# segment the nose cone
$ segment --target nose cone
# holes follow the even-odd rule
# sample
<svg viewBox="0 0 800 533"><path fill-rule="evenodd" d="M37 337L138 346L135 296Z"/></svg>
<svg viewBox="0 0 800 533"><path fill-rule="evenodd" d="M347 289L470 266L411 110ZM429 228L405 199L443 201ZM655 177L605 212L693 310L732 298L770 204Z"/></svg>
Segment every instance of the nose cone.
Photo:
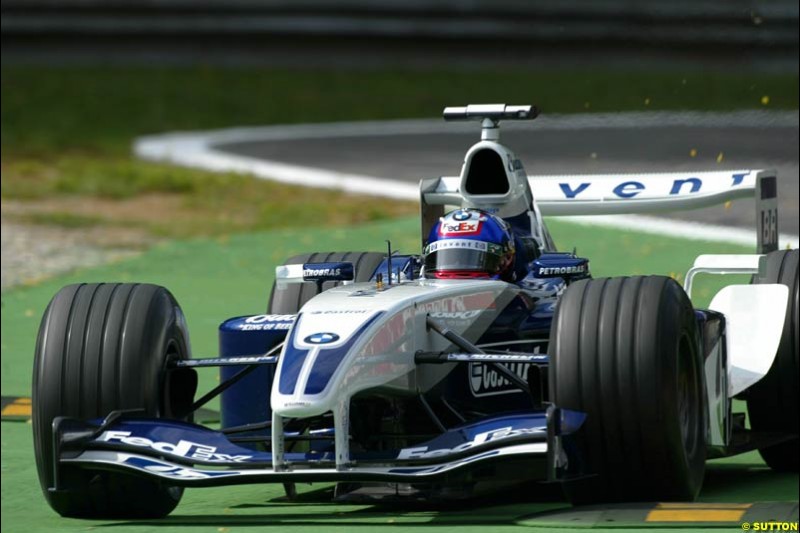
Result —
<svg viewBox="0 0 800 533"><path fill-rule="evenodd" d="M316 416L331 411L335 412L353 396L369 389L378 389L398 394L414 394L417 389L414 356L417 350L444 350L449 341L427 331L424 320L428 314L456 321L451 326L459 333L479 321L478 329L487 327L496 309L501 309L519 289L501 281L483 280L416 280L379 289L373 284L354 284L330 289L313 298L303 307L286 339L271 391L271 408L276 415L295 418Z"/></svg>
<svg viewBox="0 0 800 533"><path fill-rule="evenodd" d="M337 385L344 377L355 356L354 352L363 344L364 334L383 312L377 310L364 312L325 311L321 312L312 307L300 315L287 339L280 361L271 396L272 410L283 417L307 417L320 415L332 409L338 397Z"/></svg>

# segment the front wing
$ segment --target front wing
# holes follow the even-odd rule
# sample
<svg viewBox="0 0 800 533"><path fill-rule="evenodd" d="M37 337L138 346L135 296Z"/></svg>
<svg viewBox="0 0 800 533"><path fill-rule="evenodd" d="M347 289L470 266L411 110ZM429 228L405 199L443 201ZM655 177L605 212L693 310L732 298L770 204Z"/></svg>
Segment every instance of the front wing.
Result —
<svg viewBox="0 0 800 533"><path fill-rule="evenodd" d="M380 452L353 453L351 463L337 469L333 450L285 453L284 463L275 467L271 453L243 447L231 442L224 433L189 423L168 420L121 417L117 414L92 423L64 418L54 420L56 466L55 491L59 490L59 469L70 466L93 470L112 470L164 480L177 486L215 486L252 483L291 482L387 482L408 483L439 482L456 483L469 481L478 476L491 475L493 467L502 467L503 476L517 475L520 481L537 480L558 480L579 475L581 461L573 438L585 419L585 414L549 406L545 411L498 416L456 427L428 441L402 449Z"/></svg>

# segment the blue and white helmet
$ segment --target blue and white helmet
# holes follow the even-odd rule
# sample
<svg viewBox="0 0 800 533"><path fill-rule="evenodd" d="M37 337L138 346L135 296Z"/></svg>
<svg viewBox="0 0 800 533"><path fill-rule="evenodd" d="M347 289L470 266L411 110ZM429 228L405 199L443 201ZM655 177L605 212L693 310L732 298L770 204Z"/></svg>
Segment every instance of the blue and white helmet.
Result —
<svg viewBox="0 0 800 533"><path fill-rule="evenodd" d="M477 209L464 208L448 213L432 228L424 254L425 276L442 279L485 278L512 281L514 273L514 241L508 223L499 217Z"/></svg>

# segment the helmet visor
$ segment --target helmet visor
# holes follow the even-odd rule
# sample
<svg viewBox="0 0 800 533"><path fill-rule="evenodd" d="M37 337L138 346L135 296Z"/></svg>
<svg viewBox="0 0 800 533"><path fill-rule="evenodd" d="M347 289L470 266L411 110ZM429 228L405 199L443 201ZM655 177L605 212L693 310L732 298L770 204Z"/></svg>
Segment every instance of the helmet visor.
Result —
<svg viewBox="0 0 800 533"><path fill-rule="evenodd" d="M476 271L494 274L500 270L501 262L500 246L480 241L464 240L450 240L431 243L425 256L425 271L430 273L452 271Z"/></svg>

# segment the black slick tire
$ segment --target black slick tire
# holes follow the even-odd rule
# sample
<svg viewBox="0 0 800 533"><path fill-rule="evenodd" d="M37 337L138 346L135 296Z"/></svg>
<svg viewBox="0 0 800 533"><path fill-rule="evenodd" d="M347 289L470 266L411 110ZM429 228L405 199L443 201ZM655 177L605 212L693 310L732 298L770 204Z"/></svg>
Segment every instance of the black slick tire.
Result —
<svg viewBox="0 0 800 533"><path fill-rule="evenodd" d="M706 454L705 441L706 415L702 360L699 347L696 321L691 303L682 288L672 279L659 276L582 280L572 284L561 298L554 318L549 345L551 361L549 376L552 401L559 407L587 413L579 438L585 473L591 476L563 483L568 500L576 504L622 501L693 500L699 492L703 480Z"/></svg>
<svg viewBox="0 0 800 533"><path fill-rule="evenodd" d="M800 254L797 249L772 252L767 255L766 273L764 277L757 277L752 281L757 284L766 283L786 285L789 289L789 297L783 329L778 350L773 363L767 375L745 392L751 428L756 431L787 433L795 435L794 439L759 450L766 463L775 471L798 472L798 423L799 385L798 350L800 346L798 339L798 259Z"/></svg>
<svg viewBox="0 0 800 533"><path fill-rule="evenodd" d="M62 516L90 518L157 518L169 514L181 499L182 489L145 478L104 471L91 471L63 465L59 466L60 491L52 492L54 463L52 422L57 417L62 416L86 420L104 417L114 410L143 409L146 416L176 418L179 412L188 412L196 386L195 373L167 371L166 365L169 358L186 359L191 354L184 314L169 291L156 285L103 283L73 285L62 288L49 303L41 322L35 352L32 395L34 448L40 484L50 506Z"/></svg>

